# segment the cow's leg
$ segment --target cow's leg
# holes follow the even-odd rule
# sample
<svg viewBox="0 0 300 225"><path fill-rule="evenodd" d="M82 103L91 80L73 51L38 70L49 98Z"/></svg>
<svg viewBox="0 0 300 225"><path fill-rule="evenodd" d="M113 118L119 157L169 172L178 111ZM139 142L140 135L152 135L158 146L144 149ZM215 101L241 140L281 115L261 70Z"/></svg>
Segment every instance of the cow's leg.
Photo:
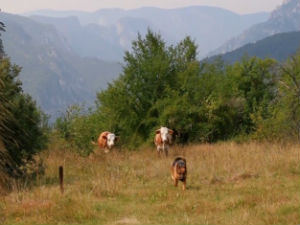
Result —
<svg viewBox="0 0 300 225"><path fill-rule="evenodd" d="M168 145L163 144L163 149L166 157L168 157Z"/></svg>
<svg viewBox="0 0 300 225"><path fill-rule="evenodd" d="M163 153L166 154L165 151L165 143L163 143L162 148Z"/></svg>
<svg viewBox="0 0 300 225"><path fill-rule="evenodd" d="M157 146L157 149L158 157L162 156L161 155L161 150L160 146Z"/></svg>
<svg viewBox="0 0 300 225"><path fill-rule="evenodd" d="M165 156L168 157L168 149L166 147L165 152Z"/></svg>

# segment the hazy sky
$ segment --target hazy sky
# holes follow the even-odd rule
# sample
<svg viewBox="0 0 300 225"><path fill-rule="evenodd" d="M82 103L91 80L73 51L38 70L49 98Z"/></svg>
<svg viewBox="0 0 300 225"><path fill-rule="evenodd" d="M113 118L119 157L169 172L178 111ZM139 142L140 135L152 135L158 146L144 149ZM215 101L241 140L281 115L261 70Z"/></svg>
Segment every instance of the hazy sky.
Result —
<svg viewBox="0 0 300 225"><path fill-rule="evenodd" d="M164 8L174 8L187 6L192 5L202 5L215 6L228 9L241 14L257 12L264 11L270 11L274 9L284 1L282 0L0 0L0 6L1 10L5 12L16 13L22 13L34 10L41 9L72 10L90 11L94 11L101 8L123 8L128 9L133 8L137 8L145 6L150 6Z"/></svg>

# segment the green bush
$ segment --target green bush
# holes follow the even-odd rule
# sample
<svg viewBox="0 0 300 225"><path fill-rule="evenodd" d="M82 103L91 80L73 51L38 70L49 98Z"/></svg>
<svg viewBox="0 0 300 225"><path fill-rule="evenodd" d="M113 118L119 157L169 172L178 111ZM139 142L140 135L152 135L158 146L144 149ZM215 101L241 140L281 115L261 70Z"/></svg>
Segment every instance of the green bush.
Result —
<svg viewBox="0 0 300 225"><path fill-rule="evenodd" d="M86 111L83 105L82 106L78 105L71 105L61 117L57 118L54 127L59 135L70 143L74 151L82 155L87 155L91 153L94 147L91 141L96 141L100 133L104 128L102 125L102 121L98 114L89 109Z"/></svg>

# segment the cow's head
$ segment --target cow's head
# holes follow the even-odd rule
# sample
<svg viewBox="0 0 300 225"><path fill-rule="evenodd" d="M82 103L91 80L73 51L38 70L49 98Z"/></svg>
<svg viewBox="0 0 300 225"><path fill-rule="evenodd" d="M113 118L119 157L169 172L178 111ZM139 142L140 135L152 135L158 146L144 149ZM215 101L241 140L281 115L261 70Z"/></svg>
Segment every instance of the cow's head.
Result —
<svg viewBox="0 0 300 225"><path fill-rule="evenodd" d="M109 135L108 133L106 137L107 141L107 147L110 149L115 145L119 138L119 137L112 133L109 133Z"/></svg>
<svg viewBox="0 0 300 225"><path fill-rule="evenodd" d="M166 143L167 141L172 142L172 136L174 132L173 130L169 129L166 127L161 127L160 129L156 130L156 134L160 134L161 136L162 142Z"/></svg>

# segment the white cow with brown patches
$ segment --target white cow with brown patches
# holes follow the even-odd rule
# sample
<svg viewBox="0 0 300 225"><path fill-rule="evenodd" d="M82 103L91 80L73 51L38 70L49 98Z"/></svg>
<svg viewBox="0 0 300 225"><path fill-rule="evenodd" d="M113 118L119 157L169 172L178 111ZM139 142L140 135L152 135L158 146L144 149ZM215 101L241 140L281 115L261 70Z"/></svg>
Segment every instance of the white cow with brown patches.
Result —
<svg viewBox="0 0 300 225"><path fill-rule="evenodd" d="M99 148L104 149L104 152L107 153L111 150L119 139L120 138L113 133L107 131L103 131L99 136L97 143L93 142L92 143L96 145L98 144Z"/></svg>
<svg viewBox="0 0 300 225"><path fill-rule="evenodd" d="M174 131L166 127L161 127L160 129L156 130L156 134L154 140L155 146L156 144L158 154L159 154L160 156L163 151L167 157L168 155L168 149L169 147L172 143L173 135Z"/></svg>

